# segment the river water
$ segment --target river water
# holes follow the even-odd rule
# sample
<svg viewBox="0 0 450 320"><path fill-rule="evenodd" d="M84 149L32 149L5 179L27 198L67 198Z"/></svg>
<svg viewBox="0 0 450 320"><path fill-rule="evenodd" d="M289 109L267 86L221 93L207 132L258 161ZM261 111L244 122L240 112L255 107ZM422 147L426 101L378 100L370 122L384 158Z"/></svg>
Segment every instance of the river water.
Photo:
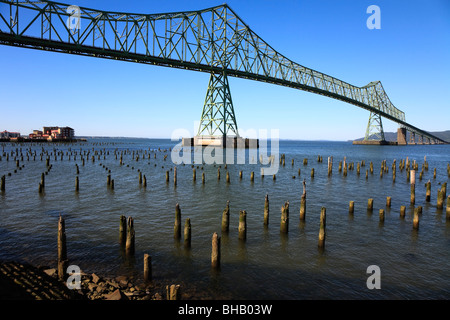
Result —
<svg viewBox="0 0 450 320"><path fill-rule="evenodd" d="M207 165L193 164L198 176L194 183L192 164L173 164L170 151L179 141L151 139L119 139L105 138L70 144L1 144L0 176L6 174L6 190L0 193L0 260L17 260L56 267L57 249L57 223L60 213L65 219L69 263L78 265L84 271L111 276L126 274L141 280L145 252L152 257L153 277L156 281L181 284L207 297L218 299L450 299L450 222L446 220L445 207L439 210L436 205L437 193L443 182L448 183L447 166L450 161L450 145L418 146L355 146L348 142L302 141L279 141L279 152L285 155L285 165L279 167L275 181L271 176L260 177L261 164L250 164L255 156L249 153L244 163ZM410 186L405 170L398 169L401 159L418 162L420 172L425 156L429 166L421 180L416 173L416 206L423 206L419 230L413 230L413 207L410 203ZM133 216L136 235L136 252L133 258L126 258L118 243L120 215ZM173 232L176 202L180 205L183 226L186 218L190 218L192 234L191 249L184 248L183 241L173 239ZM221 235L221 267L219 271L211 269L211 239L214 231ZM326 242L324 251L318 250L319 219L322 206L326 208ZM366 282L371 275L366 269L373 264L379 267L381 289L369 289ZM289 200L289 234L280 233L281 206ZM238 239L239 210L247 211L247 237L245 241ZM221 221L226 202L230 202L230 230L228 234L221 234ZM300 221L299 212L303 178L306 182L307 204L305 221ZM42 172L47 172L45 159L48 155L52 168L45 177L45 192L39 195L38 188ZM263 225L264 198L267 193L270 201L270 220L268 228ZM349 170L347 176L338 171L338 164L345 156L347 163L354 163L354 170ZM425 202L425 184L429 179L431 183L431 202ZM107 187L107 170L111 170L115 190ZM327 175L327 158L333 156L333 174ZM390 171L380 177L381 164L384 159ZM146 189L138 181L139 171L147 177ZM76 163L79 168L79 192L75 192ZM397 164L396 181L392 180L392 164L395 158ZM374 212L367 211L368 198L374 198ZM378 209L385 209L385 223L380 223ZM366 161L359 176L356 172L357 162ZM348 213L349 201L355 201L354 215ZM400 206L406 206L406 217L400 218ZM177 167L177 186L173 182L173 169ZM385 207L388 195L392 198L391 208ZM375 172L366 176L371 161ZM255 171L254 182L250 181L250 171ZM204 171L207 182L202 184L201 176ZM164 179L168 169L170 177L169 183ZM226 170L230 176L230 183L226 182ZM318 155L322 156L323 162L317 162ZM218 168L222 177L216 179ZM19 160L19 170L13 157ZM80 154L86 159L83 166ZM124 165L119 164L121 153ZM311 177L312 167L316 173ZM241 169L244 177L239 179Z"/></svg>

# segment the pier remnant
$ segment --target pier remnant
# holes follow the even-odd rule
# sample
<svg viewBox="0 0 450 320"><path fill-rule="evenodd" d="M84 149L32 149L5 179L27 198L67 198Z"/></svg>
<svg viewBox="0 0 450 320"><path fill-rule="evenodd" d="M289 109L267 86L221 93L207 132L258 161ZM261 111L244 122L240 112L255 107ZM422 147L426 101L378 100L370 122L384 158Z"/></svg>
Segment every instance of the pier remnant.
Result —
<svg viewBox="0 0 450 320"><path fill-rule="evenodd" d="M222 218L222 227L221 225L222 232L223 232L227 233L229 230L229 218L230 212L229 205L229 201L227 201L227 203L226 207L223 211Z"/></svg>
<svg viewBox="0 0 450 320"><path fill-rule="evenodd" d="M127 229L126 248L126 253L129 257L130 256L134 255L135 251L135 237L134 222L132 217L128 217Z"/></svg>
<svg viewBox="0 0 450 320"><path fill-rule="evenodd" d="M65 280L67 263L67 252L66 241L65 226L65 222L62 216L60 214L58 221L58 228L57 247L58 251L57 266L57 270L58 278L61 280Z"/></svg>
<svg viewBox="0 0 450 320"><path fill-rule="evenodd" d="M301 221L305 221L306 213L306 181L304 178L303 183L303 192L301 197L300 210L300 219Z"/></svg>
<svg viewBox="0 0 450 320"><path fill-rule="evenodd" d="M215 232L212 237L212 245L211 262L211 266L216 269L220 268L221 253L220 251L221 243L220 245L221 239L216 232Z"/></svg>
<svg viewBox="0 0 450 320"><path fill-rule="evenodd" d="M151 257L148 253L144 254L144 281L146 282L150 282L152 279L152 270Z"/></svg>
<svg viewBox="0 0 450 320"><path fill-rule="evenodd" d="M174 238L176 239L180 239L181 237L181 210L179 204L177 203L175 207L175 214L174 233Z"/></svg>
<svg viewBox="0 0 450 320"><path fill-rule="evenodd" d="M280 232L283 233L288 233L289 227L289 203L287 200L284 205L281 208L281 213Z"/></svg>
<svg viewBox="0 0 450 320"><path fill-rule="evenodd" d="M319 249L323 250L325 246L326 230L326 208L322 206L320 216L320 221L319 238L318 245Z"/></svg>
<svg viewBox="0 0 450 320"><path fill-rule="evenodd" d="M246 216L247 214L245 210L240 210L239 220L238 231L238 238L241 240L246 240L246 230L247 232Z"/></svg>
<svg viewBox="0 0 450 320"><path fill-rule="evenodd" d="M269 224L269 198L267 193L265 197L264 212L264 226L268 226Z"/></svg>

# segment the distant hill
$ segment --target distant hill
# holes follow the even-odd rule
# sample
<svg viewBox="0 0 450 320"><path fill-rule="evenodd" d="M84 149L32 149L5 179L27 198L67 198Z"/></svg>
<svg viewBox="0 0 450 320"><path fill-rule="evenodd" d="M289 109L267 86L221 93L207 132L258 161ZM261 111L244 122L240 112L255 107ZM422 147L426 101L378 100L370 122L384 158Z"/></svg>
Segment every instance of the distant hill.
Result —
<svg viewBox="0 0 450 320"><path fill-rule="evenodd" d="M450 142L450 130L446 130L448 131L430 132L430 133L441 139L445 141ZM397 139L397 133L395 132L384 132L386 141L396 141ZM360 141L364 139L364 137L360 138L354 140L359 141ZM407 132L407 139L405 140L409 141L409 132Z"/></svg>

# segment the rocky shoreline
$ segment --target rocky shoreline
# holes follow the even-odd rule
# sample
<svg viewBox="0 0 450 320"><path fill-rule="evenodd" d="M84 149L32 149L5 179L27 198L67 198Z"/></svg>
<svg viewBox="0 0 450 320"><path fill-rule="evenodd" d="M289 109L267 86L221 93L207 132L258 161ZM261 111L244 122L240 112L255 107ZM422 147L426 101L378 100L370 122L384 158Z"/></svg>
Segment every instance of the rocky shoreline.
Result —
<svg viewBox="0 0 450 320"><path fill-rule="evenodd" d="M44 266L36 267L27 263L11 262L0 262L0 300L166 300L168 296L168 286L154 281L136 284L129 278L125 276L118 276L114 278L108 278L100 276L94 273L88 274L81 271L81 278L80 289L69 289L65 282L58 280L56 269ZM182 292L181 289L178 298L183 299L208 299L208 297L195 297L193 292Z"/></svg>

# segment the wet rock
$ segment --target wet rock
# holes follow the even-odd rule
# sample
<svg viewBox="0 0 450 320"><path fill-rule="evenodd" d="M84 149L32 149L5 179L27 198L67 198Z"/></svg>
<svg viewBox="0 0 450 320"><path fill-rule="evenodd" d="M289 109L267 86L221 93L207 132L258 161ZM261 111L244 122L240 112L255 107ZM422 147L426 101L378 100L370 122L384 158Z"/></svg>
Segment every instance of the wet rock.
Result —
<svg viewBox="0 0 450 320"><path fill-rule="evenodd" d="M95 282L93 283L98 284L101 280L101 278L94 273L93 272L91 276L92 278L92 282Z"/></svg>
<svg viewBox="0 0 450 320"><path fill-rule="evenodd" d="M120 289L116 289L115 291L111 293L104 296L105 299L108 300L128 300L128 298Z"/></svg>
<svg viewBox="0 0 450 320"><path fill-rule="evenodd" d="M52 277L56 277L57 275L56 269L55 268L51 268L49 269L45 269L44 271L48 276Z"/></svg>

